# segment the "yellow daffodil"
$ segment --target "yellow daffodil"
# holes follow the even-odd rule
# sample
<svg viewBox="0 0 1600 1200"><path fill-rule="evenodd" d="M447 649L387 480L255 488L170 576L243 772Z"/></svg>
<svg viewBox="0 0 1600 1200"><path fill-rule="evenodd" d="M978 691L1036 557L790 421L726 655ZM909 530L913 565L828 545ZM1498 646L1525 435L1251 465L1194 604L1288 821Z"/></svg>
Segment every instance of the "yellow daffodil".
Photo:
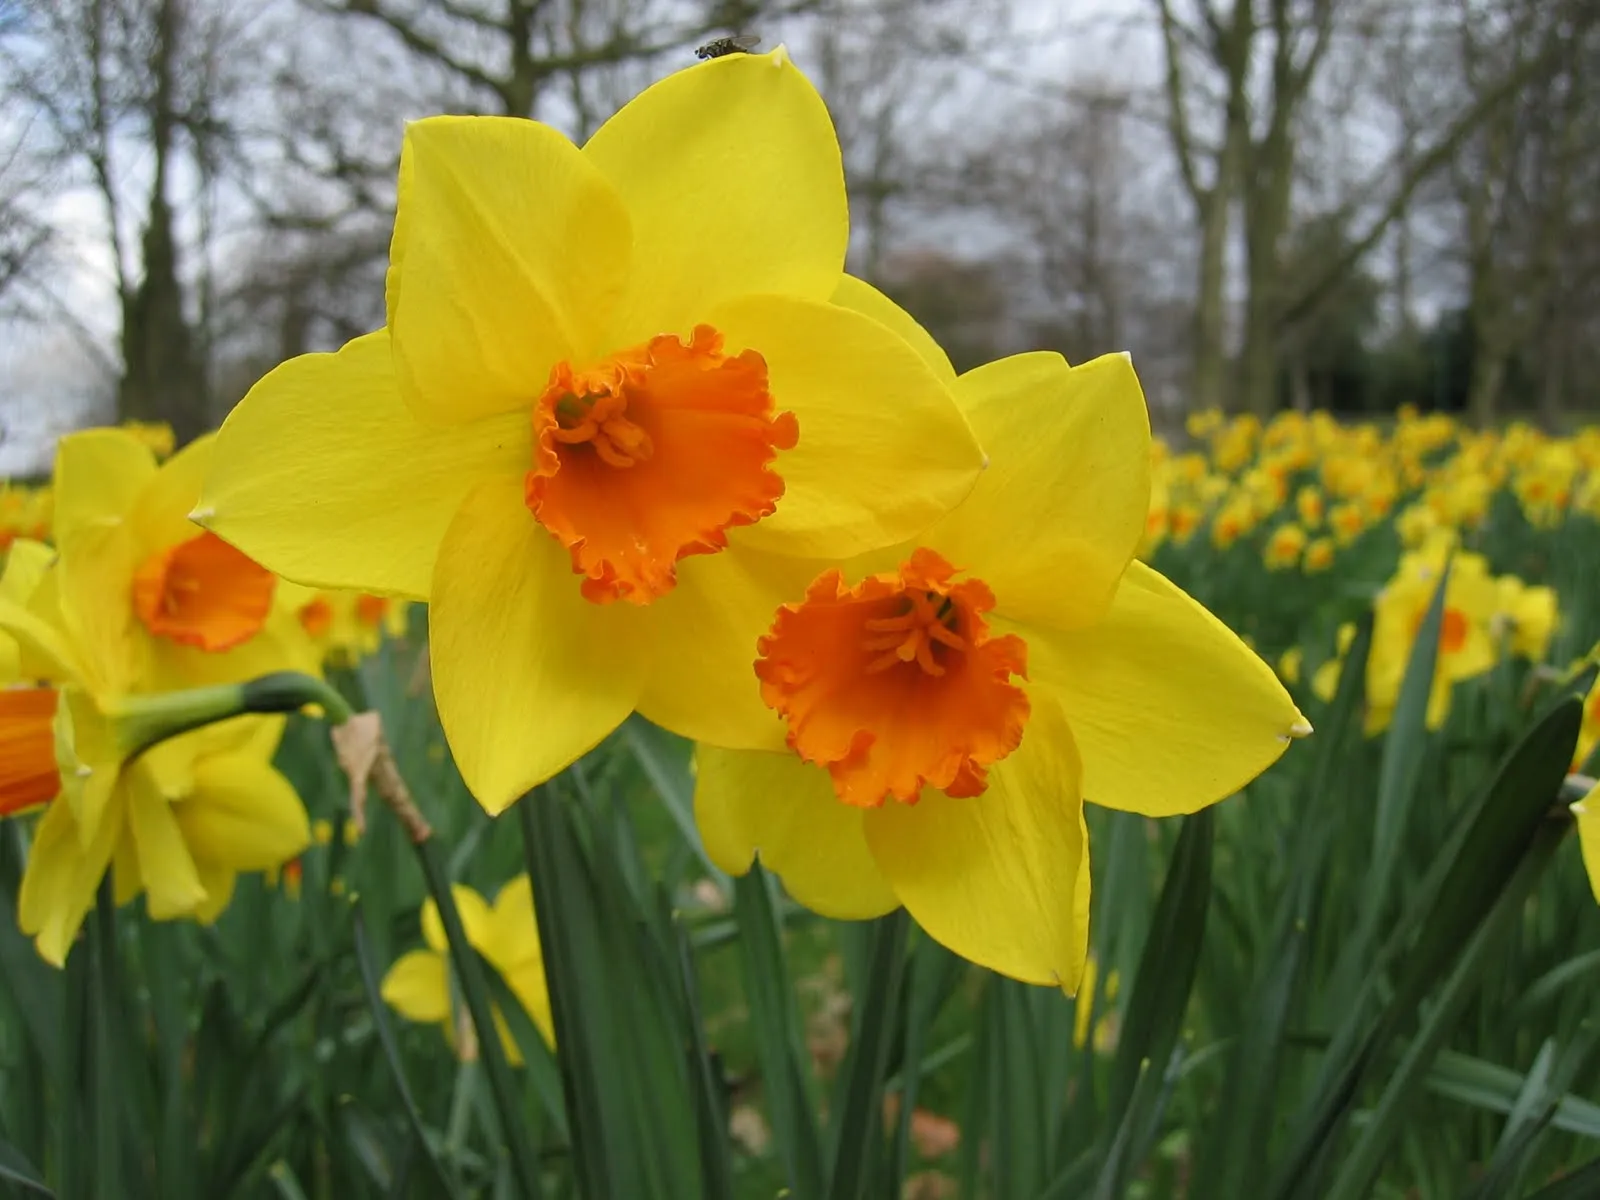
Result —
<svg viewBox="0 0 1600 1200"><path fill-rule="evenodd" d="M1365 729L1369 736L1384 730L1391 720L1416 637L1439 583L1448 546L1438 541L1426 551L1404 555L1397 573L1385 586L1376 601L1373 641L1367 668ZM1497 659L1490 625L1498 609L1499 591L1481 555L1457 552L1452 561L1439 636L1439 646L1426 715L1427 727L1438 730L1449 715L1453 685L1489 670ZM1331 698L1338 678L1338 662L1324 666L1313 687L1325 699ZM1351 635L1340 629L1340 660Z"/></svg>
<svg viewBox="0 0 1600 1200"><path fill-rule="evenodd" d="M88 672L110 672L91 687L100 695L242 680L283 668L316 672L317 658L291 610L275 600L276 579L265 568L188 519L216 443L213 437L199 439L158 467L148 447L121 429L95 429L62 437L57 451L55 537L60 556L61 589L71 591L79 608L62 614L68 628L78 625L105 643L83 664Z"/></svg>
<svg viewBox="0 0 1600 1200"><path fill-rule="evenodd" d="M1336 547L1331 538L1322 537L1311 540L1306 546L1301 563L1303 571L1308 574L1324 571L1331 567L1336 557Z"/></svg>
<svg viewBox="0 0 1600 1200"><path fill-rule="evenodd" d="M1600 767L1600 763L1591 764L1590 760L1600 746L1600 682L1591 688L1584 704L1583 718L1571 768L1576 771L1592 767Z"/></svg>
<svg viewBox="0 0 1600 1200"><path fill-rule="evenodd" d="M695 812L709 853L724 870L743 873L758 852L800 901L830 916L867 918L903 904L933 937L971 960L1021 980L1076 989L1086 954L1089 874L1081 798L1154 816L1190 812L1231 794L1272 763L1307 725L1270 669L1200 605L1132 556L1143 534L1149 494L1149 433L1143 397L1128 359L1112 355L1072 369L1056 354L1029 354L990 364L951 381L959 401L993 460L971 497L914 542L822 573L778 611L755 664L764 702L783 717L783 752L699 748Z"/></svg>
<svg viewBox="0 0 1600 1200"><path fill-rule="evenodd" d="M761 711L747 673L754 643L800 558L839 559L907 539L956 504L975 482L983 457L942 379L892 327L895 306L841 271L849 229L838 142L821 98L782 52L725 57L672 75L632 100L579 149L552 128L527 120L447 117L416 122L405 132L384 329L329 353L293 359L264 378L228 418L196 519L280 574L308 585L428 600L434 696L455 758L478 800L495 812L590 749L635 708L679 733L740 741Z"/></svg>
<svg viewBox="0 0 1600 1200"><path fill-rule="evenodd" d="M15 545L0 596L0 627L15 640L21 686L0 693L0 811L10 816L47 804L35 832L19 896L18 920L46 960L60 966L107 870L114 862L118 895L125 900L147 889L152 916L211 918L227 903L237 871L263 869L297 853L308 836L305 815L291 786L268 766L282 722L255 720L206 729L194 727L254 708L246 684L220 685L174 691L134 691L146 657L126 590L139 543L122 520L77 520L87 508L63 508L68 521L58 556L41 570L47 550ZM63 486L65 496L82 497L83 488ZM179 615L205 610L197 602Z"/></svg>
<svg viewBox="0 0 1600 1200"><path fill-rule="evenodd" d="M1507 575L1497 579L1498 605L1493 622L1493 631L1497 638L1508 633L1511 652L1532 662L1544 662L1558 622L1558 600L1554 589L1544 586L1530 586L1515 576Z"/></svg>
<svg viewBox="0 0 1600 1200"><path fill-rule="evenodd" d="M279 585L300 624L324 661L334 665L348 666L375 652L386 638L402 638L407 631L410 601L352 591L334 591L309 588L283 581Z"/></svg>
<svg viewBox="0 0 1600 1200"><path fill-rule="evenodd" d="M1288 522L1276 528L1268 538L1263 553L1264 564L1272 571L1291 569L1298 566L1308 541L1304 528L1294 522Z"/></svg>
<svg viewBox="0 0 1600 1200"><path fill-rule="evenodd" d="M1303 649L1298 646L1292 646L1280 655L1277 665L1277 672L1280 678L1287 684L1291 686L1298 685L1301 679L1303 664Z"/></svg>
<svg viewBox="0 0 1600 1200"><path fill-rule="evenodd" d="M1300 488L1296 495L1296 510L1301 524L1307 529L1316 529L1321 525L1324 517L1325 507L1321 491L1313 485L1305 485Z"/></svg>
<svg viewBox="0 0 1600 1200"><path fill-rule="evenodd" d="M176 446L175 434L171 426L165 422L147 422L130 419L122 422L119 428L146 446L158 461L172 456Z"/></svg>
<svg viewBox="0 0 1600 1200"><path fill-rule="evenodd" d="M48 485L38 488L7 482L0 486L0 547L9 546L18 539L42 541L48 538L51 526L54 500L52 488Z"/></svg>
<svg viewBox="0 0 1600 1200"><path fill-rule="evenodd" d="M115 772L111 794L86 837L70 803L50 803L35 831L18 901L18 920L23 932L34 936L42 958L60 966L109 866L113 871L116 903L126 903L142 893L153 920L188 918L209 924L227 907L238 873L273 869L294 858L309 844L309 827L302 803L290 783L269 765L282 729L282 718L256 717L227 721L175 737L142 753Z"/></svg>
<svg viewBox="0 0 1600 1200"><path fill-rule="evenodd" d="M548 1045L554 1046L554 1035L529 878L523 874L502 887L492 907L475 891L459 883L451 889L469 943L499 972ZM449 1043L465 1056L472 1054L473 1041L459 1036L472 1026L464 1008L457 1012L453 1003L447 942L436 904L430 899L422 906L421 923L426 949L411 950L394 963L381 984L382 999L411 1021L440 1024ZM513 1065L520 1065L523 1059L497 1006L493 1018L507 1056Z"/></svg>
<svg viewBox="0 0 1600 1200"><path fill-rule="evenodd" d="M1582 858L1595 900L1600 904L1600 786L1596 786L1580 801L1571 806L1576 820Z"/></svg>

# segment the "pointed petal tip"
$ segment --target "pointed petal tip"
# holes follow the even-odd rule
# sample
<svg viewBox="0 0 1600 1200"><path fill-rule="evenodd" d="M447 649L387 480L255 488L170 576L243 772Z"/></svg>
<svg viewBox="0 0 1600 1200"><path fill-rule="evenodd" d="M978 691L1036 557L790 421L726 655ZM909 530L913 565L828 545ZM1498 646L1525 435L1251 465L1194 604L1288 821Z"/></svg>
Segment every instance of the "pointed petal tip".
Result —
<svg viewBox="0 0 1600 1200"><path fill-rule="evenodd" d="M1311 735L1314 731L1312 725L1302 717L1291 725L1288 736L1292 739L1304 738Z"/></svg>
<svg viewBox="0 0 1600 1200"><path fill-rule="evenodd" d="M205 505L200 505L187 514L189 520L202 525L207 521L215 517L216 511L215 506Z"/></svg>

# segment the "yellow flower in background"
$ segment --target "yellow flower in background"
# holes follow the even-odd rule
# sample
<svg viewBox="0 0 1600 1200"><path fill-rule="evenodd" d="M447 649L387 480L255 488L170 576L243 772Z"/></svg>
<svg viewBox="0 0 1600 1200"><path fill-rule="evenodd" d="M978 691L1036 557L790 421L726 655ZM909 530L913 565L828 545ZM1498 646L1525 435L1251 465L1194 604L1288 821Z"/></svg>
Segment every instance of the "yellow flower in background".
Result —
<svg viewBox="0 0 1600 1200"><path fill-rule="evenodd" d="M161 460L172 456L176 446L176 441L173 429L165 422L146 422L130 419L122 422L119 428L149 449L156 459Z"/></svg>
<svg viewBox="0 0 1600 1200"><path fill-rule="evenodd" d="M1547 586L1529 586L1516 576L1507 575L1497 579L1498 605L1492 628L1496 641L1509 632L1511 652L1533 662L1544 662L1558 622L1558 603L1555 591Z"/></svg>
<svg viewBox="0 0 1600 1200"><path fill-rule="evenodd" d="M1305 529L1293 522L1289 522L1276 528L1269 537L1263 552L1264 563L1270 571L1285 570L1297 567L1308 541Z"/></svg>
<svg viewBox="0 0 1600 1200"><path fill-rule="evenodd" d="M1388 727L1414 643L1441 579L1448 546L1439 542L1426 551L1403 556L1397 575L1384 587L1376 602L1373 640L1367 675L1367 732L1371 734ZM1440 729L1448 715L1453 685L1491 669L1497 657L1490 626L1499 608L1499 590L1482 556L1461 551L1452 558L1439 636L1439 647L1426 718L1429 729Z"/></svg>
<svg viewBox="0 0 1600 1200"><path fill-rule="evenodd" d="M215 445L214 437L198 439L159 467L146 445L120 429L93 429L61 438L56 459L55 539L59 554L60 592L71 591L77 608L62 616L68 627L94 628L104 644L92 657L99 667L117 672L100 690L154 690L242 680L283 668L316 672L316 657L292 613L276 599L276 580L264 567L189 520Z"/></svg>
<svg viewBox="0 0 1600 1200"><path fill-rule="evenodd" d="M1600 903L1600 786L1596 786L1580 801L1572 805L1571 810L1575 815L1582 859L1596 903Z"/></svg>
<svg viewBox="0 0 1600 1200"><path fill-rule="evenodd" d="M275 632L273 578L242 554L186 521L210 445L199 441L158 469L146 448L121 430L94 430L62 438L57 455L56 553L21 542L13 546L0 596L0 626L15 645L14 678L36 687L10 694L10 704L30 706L11 732L30 730L35 746L48 708L62 785L51 794L37 751L30 787L9 793L6 809L15 812L45 804L28 858L18 905L18 923L48 961L62 963L106 870L113 867L121 900L147 890L152 916L210 919L227 903L238 871L266 869L297 853L308 837L304 812L291 786L268 766L282 722L263 718L190 733L128 759L148 742L151 722L172 724L174 708L208 720L245 711L239 688L172 689L226 683L281 670L315 667L291 613L279 613Z"/></svg>
<svg viewBox="0 0 1600 1200"><path fill-rule="evenodd" d="M757 744L773 725L748 676L755 642L804 559L836 560L906 540L962 500L980 473L983 456L941 377L906 338L913 325L886 298L842 272L849 231L839 145L822 100L781 49L771 54L727 56L669 76L627 104L580 149L551 127L517 118L443 117L412 123L404 136L384 330L282 365L258 384L226 421L197 519L274 570L303 584L429 601L432 676L439 713L460 770L480 802L494 813L592 748L633 709L688 737Z"/></svg>
<svg viewBox="0 0 1600 1200"><path fill-rule="evenodd" d="M42 541L48 538L51 526L54 501L53 490L48 484L38 488L6 482L0 485L0 547L9 546L18 539Z"/></svg>
<svg viewBox="0 0 1600 1200"><path fill-rule="evenodd" d="M451 890L469 943L496 968L548 1045L554 1047L554 1034L529 877L522 874L502 887L491 908L475 890L456 883ZM440 1024L450 1045L465 1057L475 1057L475 1043L461 1039L460 1032L472 1029L469 1015L453 1008L448 945L436 904L429 898L422 908L421 925L426 948L410 951L396 961L381 983L382 999L409 1020ZM497 1006L493 1018L509 1062L520 1066L523 1058Z"/></svg>
<svg viewBox="0 0 1600 1200"><path fill-rule="evenodd" d="M1356 540L1368 527L1368 515L1361 505L1349 502L1336 505L1329 514L1329 523L1338 546L1347 546Z"/></svg>
<svg viewBox="0 0 1600 1200"><path fill-rule="evenodd" d="M1600 681L1591 689L1584 703L1583 718L1571 766L1575 772L1592 765L1589 761L1600 746ZM1593 661L1596 652L1592 650L1589 661Z"/></svg>
<svg viewBox="0 0 1600 1200"><path fill-rule="evenodd" d="M1303 649L1298 646L1293 646L1283 652L1277 663L1277 672L1280 678L1287 684L1291 686L1297 685L1300 681L1303 664Z"/></svg>
<svg viewBox="0 0 1600 1200"><path fill-rule="evenodd" d="M85 835L68 803L50 804L36 830L18 902L19 923L25 933L35 934L41 955L59 967L110 863L118 905L145 893L148 913L155 920L190 919L209 924L228 906L239 873L270 871L293 859L311 843L304 805L290 783L270 765L284 724L281 717L242 717L183 734L145 751L125 766L97 824Z"/></svg>
<svg viewBox="0 0 1600 1200"><path fill-rule="evenodd" d="M1311 540L1307 545L1302 560L1302 569L1306 574L1316 573L1327 570L1332 566L1336 556L1336 547L1331 539L1323 537Z"/></svg>
<svg viewBox="0 0 1600 1200"><path fill-rule="evenodd" d="M280 587L301 626L324 662L339 666L350 666L376 651L386 638L397 639L405 636L409 622L410 601L352 591L320 590L282 581Z"/></svg>
<svg viewBox="0 0 1600 1200"><path fill-rule="evenodd" d="M1325 505L1322 493L1316 486L1308 484L1300 488L1296 495L1296 510L1301 524L1308 530L1316 529L1322 524L1325 514Z"/></svg>
<svg viewBox="0 0 1600 1200"><path fill-rule="evenodd" d="M863 919L903 905L931 936L973 961L1017 979L1075 990L1087 950L1089 871L1080 796L1106 806L1159 816L1190 812L1230 795L1270 765L1308 726L1270 669L1198 603L1132 556L1143 534L1149 494L1148 424L1138 380L1125 356L1109 356L1072 369L1056 354L1027 354L990 364L953 380L955 393L993 461L970 497L910 545L824 572L777 612L756 664L763 700L784 718L786 753L699 748L695 813L708 851L719 867L736 874L748 870L757 852L798 900L829 916Z"/></svg>

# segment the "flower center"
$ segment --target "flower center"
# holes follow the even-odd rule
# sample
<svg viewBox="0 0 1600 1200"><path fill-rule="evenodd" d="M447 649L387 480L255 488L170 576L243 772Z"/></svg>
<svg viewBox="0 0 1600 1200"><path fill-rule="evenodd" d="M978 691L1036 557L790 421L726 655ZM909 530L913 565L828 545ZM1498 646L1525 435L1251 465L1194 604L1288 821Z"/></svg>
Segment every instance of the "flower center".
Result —
<svg viewBox="0 0 1600 1200"><path fill-rule="evenodd" d="M59 695L53 688L18 688L0 690L0 817L15 815L52 801L61 790L60 771L56 754L55 719Z"/></svg>
<svg viewBox="0 0 1600 1200"><path fill-rule="evenodd" d="M270 611L276 579L270 572L211 532L206 532L149 556L135 572L132 589L133 608L151 634L212 653L238 646L261 630Z"/></svg>
<svg viewBox="0 0 1600 1200"><path fill-rule="evenodd" d="M298 618L305 632L314 639L326 638L331 629L334 617L333 607L326 597L318 596L298 609Z"/></svg>
<svg viewBox="0 0 1600 1200"><path fill-rule="evenodd" d="M1028 697L1012 677L1026 677L1026 645L1017 635L991 636L983 615L994 608L994 595L980 579L955 580L956 569L934 551L919 548L898 570L868 577L854 587L846 587L838 570L826 572L811 584L802 602L781 607L770 633L760 641L756 667L764 702L786 718L788 744L805 760L827 768L840 801L862 807L880 806L888 797L914 804L926 785L960 798L979 795L987 785L987 768L1017 748L1030 711Z"/></svg>
<svg viewBox="0 0 1600 1200"><path fill-rule="evenodd" d="M1442 615L1440 633L1439 652L1443 654L1452 654L1460 652L1465 646L1470 630L1470 620L1461 610L1447 606ZM1415 617L1412 626L1412 639L1415 640L1426 617L1426 610L1420 610Z"/></svg>
<svg viewBox="0 0 1600 1200"><path fill-rule="evenodd" d="M690 554L713 553L727 546L726 529L755 522L775 511L784 483L771 465L778 452L795 446L799 430L792 413L775 413L765 361L753 350L725 356L720 332L701 324L688 340L662 335L579 372L566 362L557 364L534 410L534 465L525 478L525 502L538 521L570 551L574 572L583 575L582 594L593 602L649 603L675 587L677 562Z"/></svg>
<svg viewBox="0 0 1600 1200"><path fill-rule="evenodd" d="M385 597L367 594L361 594L356 603L356 614L359 621L369 628L377 628L388 613L391 601Z"/></svg>

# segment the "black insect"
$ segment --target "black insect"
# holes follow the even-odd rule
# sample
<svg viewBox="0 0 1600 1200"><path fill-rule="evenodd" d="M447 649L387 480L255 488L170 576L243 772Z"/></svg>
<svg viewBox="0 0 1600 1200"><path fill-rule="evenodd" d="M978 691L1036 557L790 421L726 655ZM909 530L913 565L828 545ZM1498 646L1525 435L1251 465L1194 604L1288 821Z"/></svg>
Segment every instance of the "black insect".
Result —
<svg viewBox="0 0 1600 1200"><path fill-rule="evenodd" d="M713 40L694 51L699 59L706 60L737 54L751 53L760 41L760 37L755 35L733 35Z"/></svg>

